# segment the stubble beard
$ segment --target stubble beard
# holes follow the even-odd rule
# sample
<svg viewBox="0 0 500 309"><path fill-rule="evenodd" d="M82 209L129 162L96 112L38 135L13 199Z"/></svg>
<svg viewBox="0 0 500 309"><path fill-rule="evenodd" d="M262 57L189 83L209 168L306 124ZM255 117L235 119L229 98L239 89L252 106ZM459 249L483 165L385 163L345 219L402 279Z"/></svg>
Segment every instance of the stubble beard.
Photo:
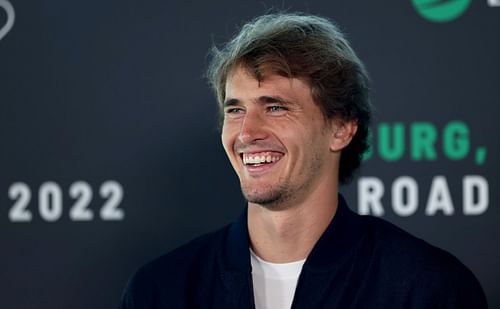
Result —
<svg viewBox="0 0 500 309"><path fill-rule="evenodd" d="M283 183L262 189L256 189L248 188L243 184L241 185L241 189L244 196L246 200L250 203L256 204L266 208L270 210L277 211L287 209L289 204L287 201L290 201L293 195L290 189L290 185L286 182L287 183Z"/></svg>

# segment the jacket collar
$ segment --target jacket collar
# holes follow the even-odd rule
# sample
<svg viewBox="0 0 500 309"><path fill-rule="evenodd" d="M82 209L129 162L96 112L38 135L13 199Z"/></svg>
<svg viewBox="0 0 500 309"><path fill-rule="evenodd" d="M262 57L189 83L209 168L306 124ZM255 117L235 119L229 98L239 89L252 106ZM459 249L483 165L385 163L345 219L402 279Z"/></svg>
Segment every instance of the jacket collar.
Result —
<svg viewBox="0 0 500 309"><path fill-rule="evenodd" d="M342 195L339 194L337 212L328 227L313 248L304 265L304 268L312 271L325 271L330 270L336 266L345 256L349 255L357 243L363 236L365 226L361 223L360 216L351 211ZM229 227L223 247L223 251L221 255L221 263L225 271L235 274L239 273L243 275L251 272L249 245L249 239L247 223L247 209L246 207L241 216Z"/></svg>

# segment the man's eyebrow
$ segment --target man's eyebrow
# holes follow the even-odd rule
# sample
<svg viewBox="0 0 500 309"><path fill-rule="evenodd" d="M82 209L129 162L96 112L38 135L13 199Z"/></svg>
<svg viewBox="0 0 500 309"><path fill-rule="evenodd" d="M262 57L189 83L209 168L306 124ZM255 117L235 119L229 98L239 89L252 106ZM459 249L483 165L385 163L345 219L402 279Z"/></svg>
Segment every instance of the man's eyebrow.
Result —
<svg viewBox="0 0 500 309"><path fill-rule="evenodd" d="M226 99L223 103L223 107L226 107L238 105L241 102L237 99L233 98L228 98L230 99Z"/></svg>
<svg viewBox="0 0 500 309"><path fill-rule="evenodd" d="M273 103L279 103L285 105L292 104L292 102L291 101L279 96L260 96L257 101L260 103L266 104Z"/></svg>
<svg viewBox="0 0 500 309"><path fill-rule="evenodd" d="M278 103L284 105L288 105L293 103L293 102L282 97L278 96L261 96L256 99L255 100L254 102L261 104L267 104ZM241 104L241 100L234 98L227 98L223 103L223 107L235 106Z"/></svg>

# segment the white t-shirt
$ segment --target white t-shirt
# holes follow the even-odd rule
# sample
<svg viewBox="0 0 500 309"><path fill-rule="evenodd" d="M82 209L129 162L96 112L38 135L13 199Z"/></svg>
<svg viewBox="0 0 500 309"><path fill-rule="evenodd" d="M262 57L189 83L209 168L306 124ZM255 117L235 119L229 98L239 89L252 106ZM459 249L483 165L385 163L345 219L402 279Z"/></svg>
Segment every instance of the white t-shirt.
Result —
<svg viewBox="0 0 500 309"><path fill-rule="evenodd" d="M253 282L253 289L256 309L290 309L291 307L300 272L306 259L289 263L272 263L265 261L260 258L250 249L251 255L252 276Z"/></svg>

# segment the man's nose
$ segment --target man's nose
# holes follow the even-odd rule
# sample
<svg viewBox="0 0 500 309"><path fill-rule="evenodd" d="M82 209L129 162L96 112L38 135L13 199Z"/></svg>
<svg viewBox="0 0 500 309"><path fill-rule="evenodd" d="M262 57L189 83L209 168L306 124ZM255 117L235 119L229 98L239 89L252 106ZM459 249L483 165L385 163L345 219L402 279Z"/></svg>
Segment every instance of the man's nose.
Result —
<svg viewBox="0 0 500 309"><path fill-rule="evenodd" d="M240 132L239 137L240 142L244 144L250 144L257 140L264 140L267 136L265 125L265 121L262 114L261 116L257 111L253 111L247 110L247 111L241 124Z"/></svg>

